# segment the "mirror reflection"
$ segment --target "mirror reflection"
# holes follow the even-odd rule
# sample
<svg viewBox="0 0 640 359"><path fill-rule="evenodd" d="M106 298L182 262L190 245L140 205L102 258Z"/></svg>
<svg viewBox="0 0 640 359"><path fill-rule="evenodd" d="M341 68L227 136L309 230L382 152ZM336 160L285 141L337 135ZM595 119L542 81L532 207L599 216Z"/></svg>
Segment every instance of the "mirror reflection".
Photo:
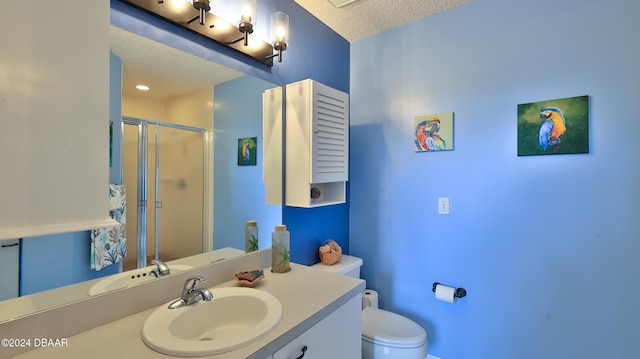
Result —
<svg viewBox="0 0 640 359"><path fill-rule="evenodd" d="M208 250L204 223L212 220L205 193L210 194L211 181L206 179L204 174L211 171L212 163L204 159L207 153L211 151L211 131L202 127L177 126L172 123L124 117L122 121L123 135L123 166L124 184L127 189L126 219L127 255L123 260L123 270L129 270L152 264L152 259L164 262L200 253ZM128 101L123 95L123 104Z"/></svg>
<svg viewBox="0 0 640 359"><path fill-rule="evenodd" d="M149 279L149 272L157 266L151 260L160 260L181 271L244 254L244 227L247 220L256 220L260 228L259 250L270 245L269 234L276 225L281 223L282 211L281 204L266 204L262 156L262 94L277 85L219 65L112 26L110 30L113 54L122 62L122 121L113 125L113 148L111 162L111 183L124 183L127 191L127 208L126 227L128 251L125 260L95 272L92 280L39 292L36 285L21 297L0 301L2 321L88 297L90 287L93 294L138 284L141 278ZM244 139L255 139L256 165L247 165L239 163ZM40 259L20 257L22 269L27 266L32 273L44 270ZM28 247L50 246L51 240L24 241ZM134 86L145 82L150 89L141 94ZM73 249L73 256L90 256L83 250ZM146 216L141 216L141 198L145 201ZM147 197L140 197L141 187Z"/></svg>

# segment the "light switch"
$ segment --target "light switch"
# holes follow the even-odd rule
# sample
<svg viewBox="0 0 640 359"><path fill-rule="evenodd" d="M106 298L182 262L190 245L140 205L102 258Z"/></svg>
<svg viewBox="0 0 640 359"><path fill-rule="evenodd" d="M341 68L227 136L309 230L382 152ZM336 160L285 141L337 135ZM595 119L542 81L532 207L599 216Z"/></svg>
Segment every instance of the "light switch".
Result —
<svg viewBox="0 0 640 359"><path fill-rule="evenodd" d="M439 197L438 200L438 214L447 215L449 214L449 198L447 197Z"/></svg>

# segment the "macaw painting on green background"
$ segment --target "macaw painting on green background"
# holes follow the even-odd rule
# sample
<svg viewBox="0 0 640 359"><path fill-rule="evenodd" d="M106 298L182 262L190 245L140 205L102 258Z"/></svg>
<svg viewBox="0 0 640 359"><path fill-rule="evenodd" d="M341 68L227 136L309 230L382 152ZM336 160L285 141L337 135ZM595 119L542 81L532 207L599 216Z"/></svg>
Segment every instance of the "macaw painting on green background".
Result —
<svg viewBox="0 0 640 359"><path fill-rule="evenodd" d="M518 156L584 153L589 153L588 108L588 96L576 97L538 102L518 105Z"/></svg>
<svg viewBox="0 0 640 359"><path fill-rule="evenodd" d="M242 138L238 139L238 166L256 165L257 149L257 137L253 137L249 138Z"/></svg>

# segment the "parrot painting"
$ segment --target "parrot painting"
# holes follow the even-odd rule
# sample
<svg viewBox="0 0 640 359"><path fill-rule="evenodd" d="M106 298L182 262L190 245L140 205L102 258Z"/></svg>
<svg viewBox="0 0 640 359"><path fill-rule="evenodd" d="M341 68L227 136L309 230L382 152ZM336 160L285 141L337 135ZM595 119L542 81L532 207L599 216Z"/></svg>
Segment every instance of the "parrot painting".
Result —
<svg viewBox="0 0 640 359"><path fill-rule="evenodd" d="M445 142L438 134L440 127L440 120L435 117L428 120L422 121L416 126L416 136L415 143L418 148L423 151L428 151L445 150Z"/></svg>
<svg viewBox="0 0 640 359"><path fill-rule="evenodd" d="M250 152L249 148L250 144L247 140L243 144L242 152L242 156L246 163L249 163L250 159Z"/></svg>
<svg viewBox="0 0 640 359"><path fill-rule="evenodd" d="M560 147L561 141L560 137L566 132L566 122L563 114L560 108L556 107L544 107L540 113L540 117L543 121L539 130L539 150L546 151L548 147L551 147L553 153L557 153Z"/></svg>

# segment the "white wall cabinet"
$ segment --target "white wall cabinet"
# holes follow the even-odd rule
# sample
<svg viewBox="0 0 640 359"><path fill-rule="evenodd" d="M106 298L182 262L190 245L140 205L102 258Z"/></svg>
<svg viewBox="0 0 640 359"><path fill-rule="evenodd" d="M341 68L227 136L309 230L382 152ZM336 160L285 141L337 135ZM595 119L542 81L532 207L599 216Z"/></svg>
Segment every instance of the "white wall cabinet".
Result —
<svg viewBox="0 0 640 359"><path fill-rule="evenodd" d="M0 7L0 41L3 55L0 61L0 165L2 169L2 185L0 189L0 239L7 239L77 231L117 225L109 216L108 186L109 182L109 27L110 12L109 2L52 1L24 0L20 1L3 1ZM76 14L82 3L82 17Z"/></svg>
<svg viewBox="0 0 640 359"><path fill-rule="evenodd" d="M283 87L277 87L263 92L263 137L262 141L263 147L262 151L263 157L263 182L265 183L266 199L267 204L282 205L282 169L283 161L282 138L283 136L282 125L283 103L282 94Z"/></svg>
<svg viewBox="0 0 640 359"><path fill-rule="evenodd" d="M328 316L279 350L273 354L273 359L295 359L299 358L308 359L349 358L361 358L361 336L362 330L361 325L361 297L358 295L350 300ZM302 351L306 346L306 351Z"/></svg>
<svg viewBox="0 0 640 359"><path fill-rule="evenodd" d="M314 207L342 203L346 202L346 181L348 181L349 135L349 98L348 94L310 79L286 85L286 189L285 193L286 205L298 207Z"/></svg>

